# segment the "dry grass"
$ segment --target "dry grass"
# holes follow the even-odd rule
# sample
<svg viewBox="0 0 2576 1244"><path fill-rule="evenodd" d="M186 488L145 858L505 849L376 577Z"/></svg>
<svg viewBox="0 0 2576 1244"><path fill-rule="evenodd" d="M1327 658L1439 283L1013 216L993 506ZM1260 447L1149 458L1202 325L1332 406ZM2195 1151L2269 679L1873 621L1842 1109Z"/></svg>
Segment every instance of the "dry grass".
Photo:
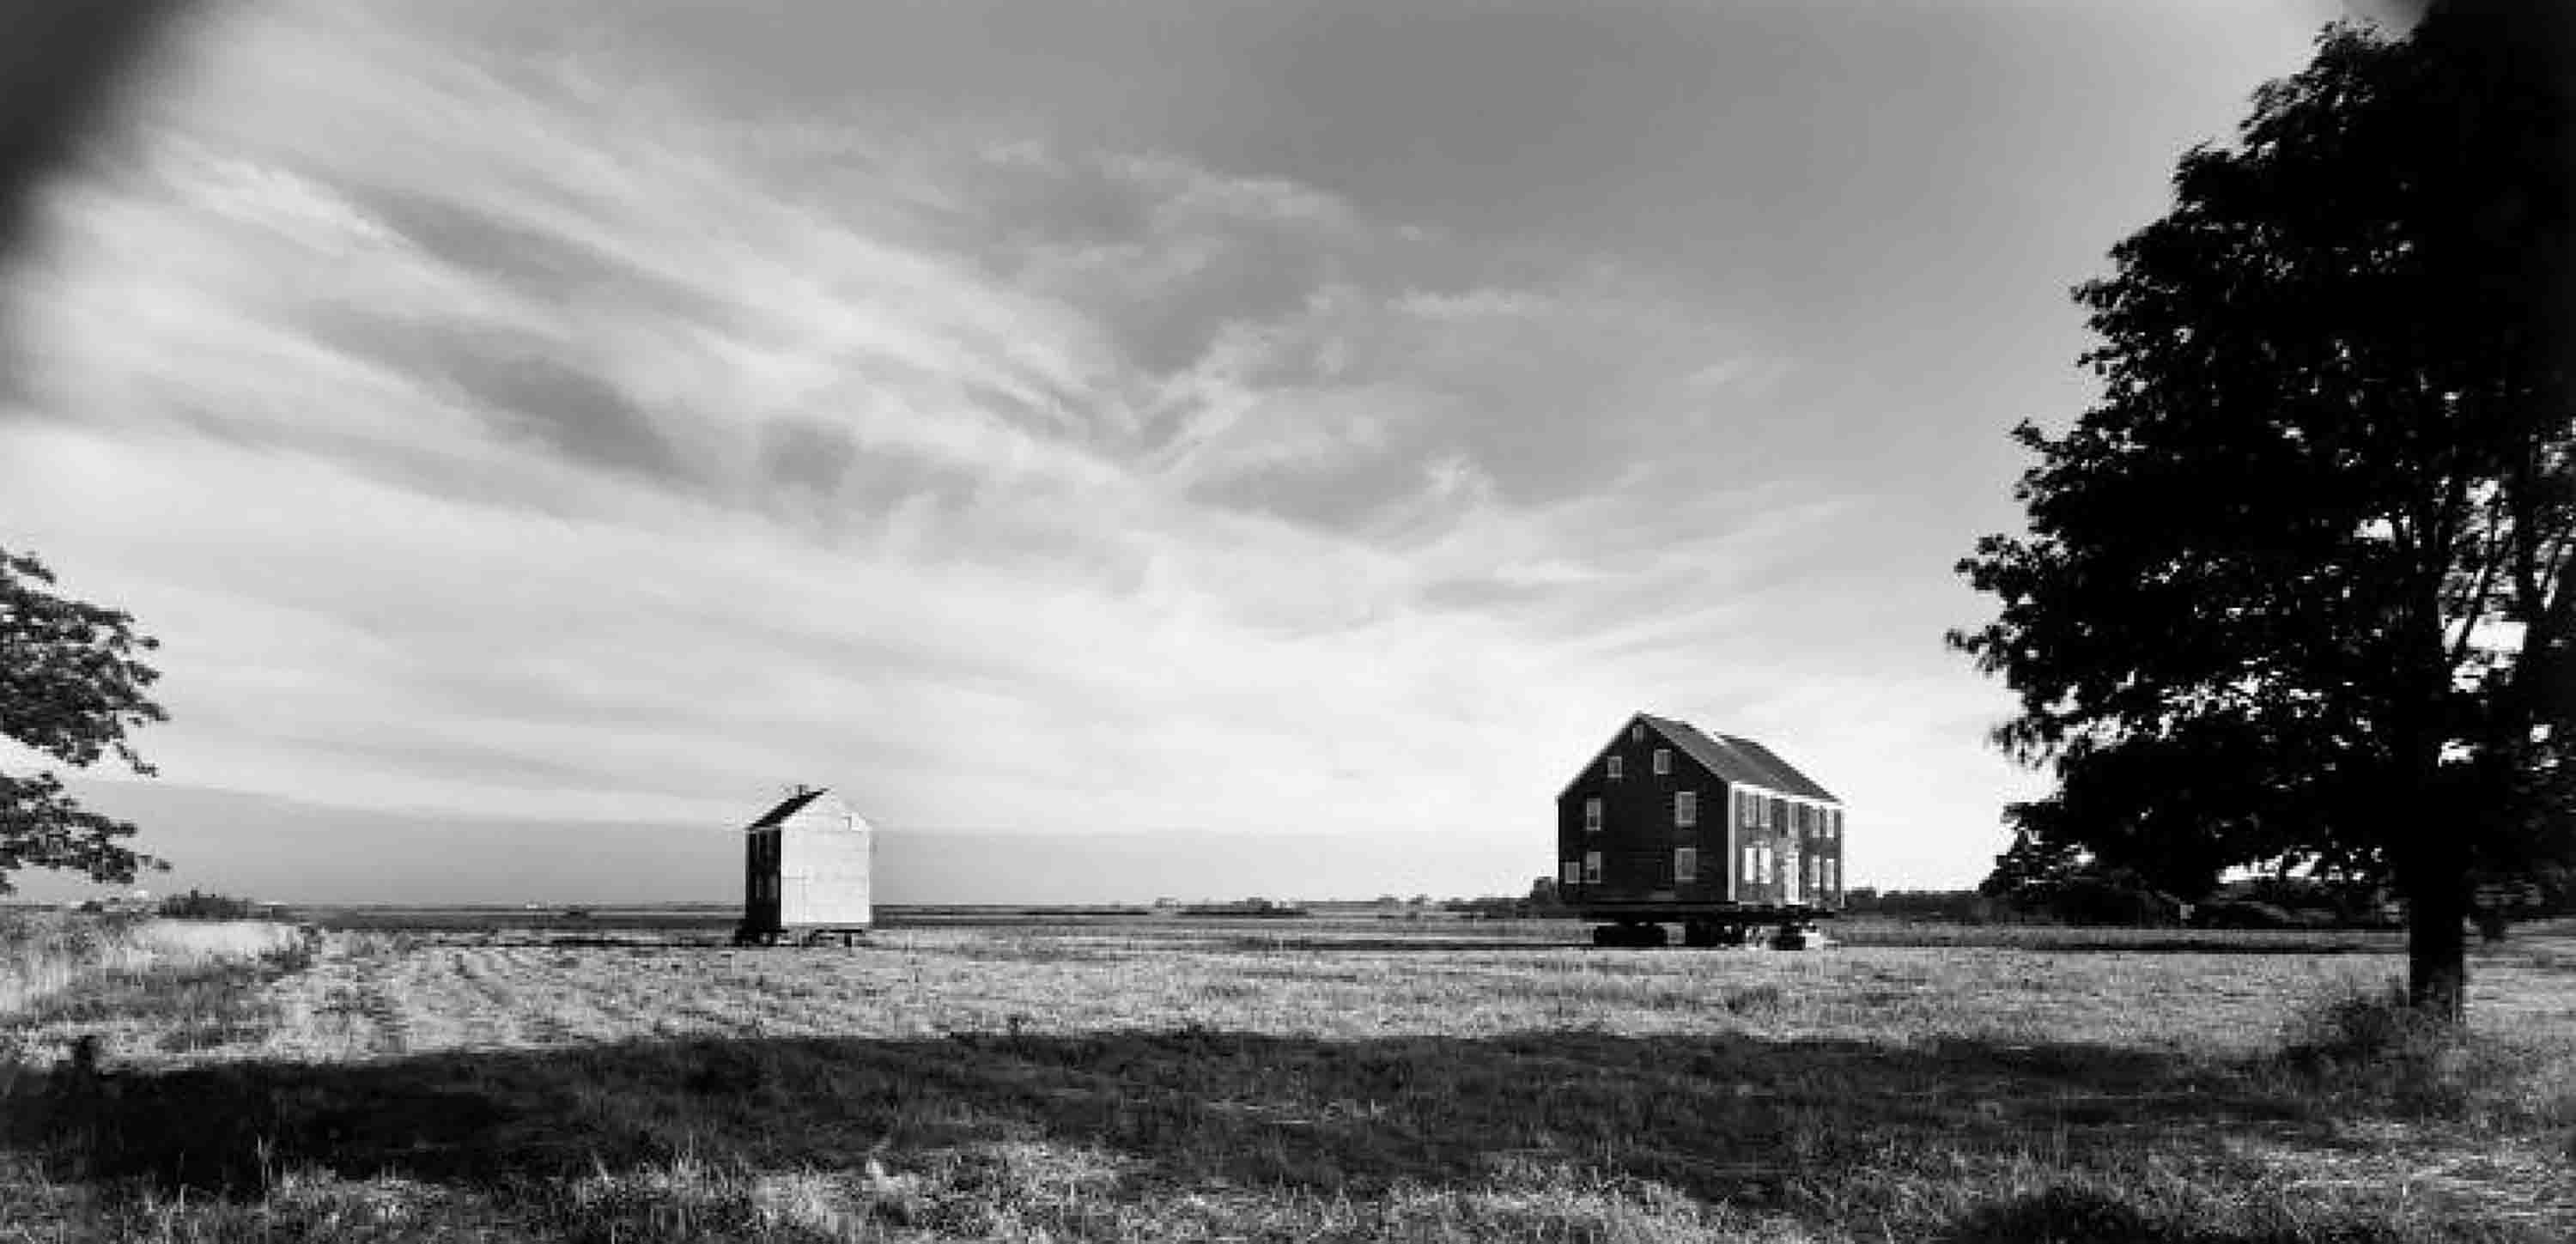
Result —
<svg viewBox="0 0 2576 1244"><path fill-rule="evenodd" d="M307 968L234 986L255 1028L213 1045L171 1040L168 1014L52 1016L15 1029L33 1059L83 1034L100 1039L112 1074L94 1083L56 1069L0 1130L0 1238L261 1239L1314 1239L2139 1241L2160 1244L2415 1244L2576 1239L2576 929L2527 930L2477 963L2469 1034L2422 1029L2384 1004L2392 957L2332 949L2272 954L2155 944L2112 950L1859 946L1817 953L1588 950L1541 943L1545 930L1449 925L1410 930L1097 921L1050 926L895 930L865 950L739 950L638 937L575 945L507 934L336 934Z"/></svg>
<svg viewBox="0 0 2576 1244"><path fill-rule="evenodd" d="M1839 941L1856 946L2003 948L2067 952L2080 951L2221 954L2389 954L2403 950L2405 935L2401 929L2257 929L2133 928L2006 924L1976 925L1861 917L1834 921L1830 931Z"/></svg>
<svg viewBox="0 0 2576 1244"><path fill-rule="evenodd" d="M140 978L164 972L254 962L291 953L303 945L303 936L291 925L265 921L124 920L35 911L0 915L0 1019L19 1013L82 982L118 977Z"/></svg>

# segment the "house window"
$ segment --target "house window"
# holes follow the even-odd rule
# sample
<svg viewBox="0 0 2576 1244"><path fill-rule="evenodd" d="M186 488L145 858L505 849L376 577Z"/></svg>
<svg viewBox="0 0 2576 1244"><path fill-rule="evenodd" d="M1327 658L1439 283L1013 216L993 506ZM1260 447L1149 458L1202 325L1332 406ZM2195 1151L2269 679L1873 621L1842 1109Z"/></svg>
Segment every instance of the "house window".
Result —
<svg viewBox="0 0 2576 1244"><path fill-rule="evenodd" d="M1742 848L1742 858L1740 874L1745 884L1759 884L1758 865L1759 857L1757 847L1748 845Z"/></svg>
<svg viewBox="0 0 2576 1244"><path fill-rule="evenodd" d="M1587 852L1583 858L1582 882L1586 884L1596 884L1601 881L1602 869L1602 856L1600 852Z"/></svg>
<svg viewBox="0 0 2576 1244"><path fill-rule="evenodd" d="M1801 833L1810 832L1813 828L1813 817L1814 809L1810 806L1802 803L1795 806L1794 817L1794 828Z"/></svg>
<svg viewBox="0 0 2576 1244"><path fill-rule="evenodd" d="M1831 835L1835 840L1839 841L1841 830L1843 826L1843 814L1838 808L1830 812Z"/></svg>
<svg viewBox="0 0 2576 1244"><path fill-rule="evenodd" d="M1684 847L1675 849L1673 863L1674 879L1677 884L1691 884L1696 882L1697 862L1697 848Z"/></svg>
<svg viewBox="0 0 2576 1244"><path fill-rule="evenodd" d="M1811 891L1817 888L1820 876L1819 860L1812 855L1805 858L1804 880L1807 887Z"/></svg>
<svg viewBox="0 0 2576 1244"><path fill-rule="evenodd" d="M1632 724L1630 738L1632 742L1641 742L1645 732L1642 723Z"/></svg>
<svg viewBox="0 0 2576 1244"><path fill-rule="evenodd" d="M1687 828L1696 827L1697 802L1697 791L1681 791L1675 793L1674 806L1674 823L1676 827Z"/></svg>
<svg viewBox="0 0 2576 1244"><path fill-rule="evenodd" d="M1616 780L1623 777L1623 761L1621 756L1615 754L1608 757L1605 763L1606 775L1609 779Z"/></svg>
<svg viewBox="0 0 2576 1244"><path fill-rule="evenodd" d="M1668 775L1671 771L1671 755L1669 749L1658 748L1654 751L1652 759L1653 772L1658 775Z"/></svg>
<svg viewBox="0 0 2576 1244"><path fill-rule="evenodd" d="M1584 827L1587 834L1601 832L1603 814L1602 801L1596 797L1586 799L1584 806Z"/></svg>
<svg viewBox="0 0 2576 1244"><path fill-rule="evenodd" d="M1562 861L1560 873L1560 884L1567 885L1581 884L1582 878L1582 864L1576 860Z"/></svg>
<svg viewBox="0 0 2576 1244"><path fill-rule="evenodd" d="M1838 869L1835 861L1829 859L1820 862L1823 891L1830 892L1838 891Z"/></svg>
<svg viewBox="0 0 2576 1244"><path fill-rule="evenodd" d="M1775 797L1767 801L1767 812L1766 825L1771 828L1778 829L1786 828L1788 823L1787 810L1787 800Z"/></svg>

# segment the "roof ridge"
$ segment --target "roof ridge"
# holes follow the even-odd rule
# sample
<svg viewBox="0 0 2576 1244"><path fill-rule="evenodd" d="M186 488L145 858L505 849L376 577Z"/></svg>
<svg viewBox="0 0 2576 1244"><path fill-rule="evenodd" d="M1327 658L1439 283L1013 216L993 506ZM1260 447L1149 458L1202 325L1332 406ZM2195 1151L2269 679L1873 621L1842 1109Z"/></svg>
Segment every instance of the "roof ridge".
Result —
<svg viewBox="0 0 2576 1244"><path fill-rule="evenodd" d="M1704 744L1713 755L1699 755L1700 762L1728 781L1757 786L1788 796L1839 803L1840 799L1762 743L1748 737L1703 730L1686 720L1641 712L1637 715L1684 746L1685 751L1697 751L1693 743ZM1730 765L1711 763L1717 757L1734 763Z"/></svg>
<svg viewBox="0 0 2576 1244"><path fill-rule="evenodd" d="M829 792L830 787L815 787L797 791L784 797L767 811L750 823L750 828L761 828L780 823L803 810L817 799Z"/></svg>
<svg viewBox="0 0 2576 1244"><path fill-rule="evenodd" d="M1789 797L1841 804L1840 799L1761 743L1748 737L1705 731L1688 720L1637 709L1630 721L1652 728L1658 736L1674 744L1722 781L1764 789ZM1584 776L1580 771L1558 797L1563 799ZM1614 735L1610 747L1615 747L1619 739Z"/></svg>

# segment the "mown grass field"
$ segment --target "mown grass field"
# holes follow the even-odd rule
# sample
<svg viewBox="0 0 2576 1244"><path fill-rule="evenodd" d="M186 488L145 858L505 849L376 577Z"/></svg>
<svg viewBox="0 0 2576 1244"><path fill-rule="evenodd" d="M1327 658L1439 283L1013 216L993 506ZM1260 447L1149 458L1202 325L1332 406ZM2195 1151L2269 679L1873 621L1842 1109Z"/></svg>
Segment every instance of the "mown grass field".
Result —
<svg viewBox="0 0 2576 1244"><path fill-rule="evenodd" d="M2375 1000L2401 965L2385 935L2121 935L1995 930L1980 945L1854 944L1808 952L1577 949L1570 927L1468 922L1073 921L885 930L867 949L735 950L664 929L335 931L308 954L247 953L217 992L157 1006L152 965L92 973L0 1016L0 1040L18 1068L0 1132L0 1239L1274 1239L2259 1242L2564 1241L2576 1237L2576 927L2528 928L2478 958L2468 1039L2418 1033ZM85 1037L99 1072L73 1067Z"/></svg>

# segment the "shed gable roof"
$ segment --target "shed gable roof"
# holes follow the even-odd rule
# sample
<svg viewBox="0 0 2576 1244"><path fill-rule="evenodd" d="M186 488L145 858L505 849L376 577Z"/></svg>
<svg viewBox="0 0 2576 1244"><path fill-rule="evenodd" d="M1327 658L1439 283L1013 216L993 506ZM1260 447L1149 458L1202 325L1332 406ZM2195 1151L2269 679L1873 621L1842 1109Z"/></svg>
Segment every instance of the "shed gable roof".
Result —
<svg viewBox="0 0 2576 1244"><path fill-rule="evenodd" d="M865 835L874 834L875 827L844 799L827 788L815 788L787 796L743 829L745 833L774 830L795 834L813 832L843 832Z"/></svg>
<svg viewBox="0 0 2576 1244"><path fill-rule="evenodd" d="M778 827L827 793L827 788L814 788L787 797L749 825L747 830L758 830Z"/></svg>

